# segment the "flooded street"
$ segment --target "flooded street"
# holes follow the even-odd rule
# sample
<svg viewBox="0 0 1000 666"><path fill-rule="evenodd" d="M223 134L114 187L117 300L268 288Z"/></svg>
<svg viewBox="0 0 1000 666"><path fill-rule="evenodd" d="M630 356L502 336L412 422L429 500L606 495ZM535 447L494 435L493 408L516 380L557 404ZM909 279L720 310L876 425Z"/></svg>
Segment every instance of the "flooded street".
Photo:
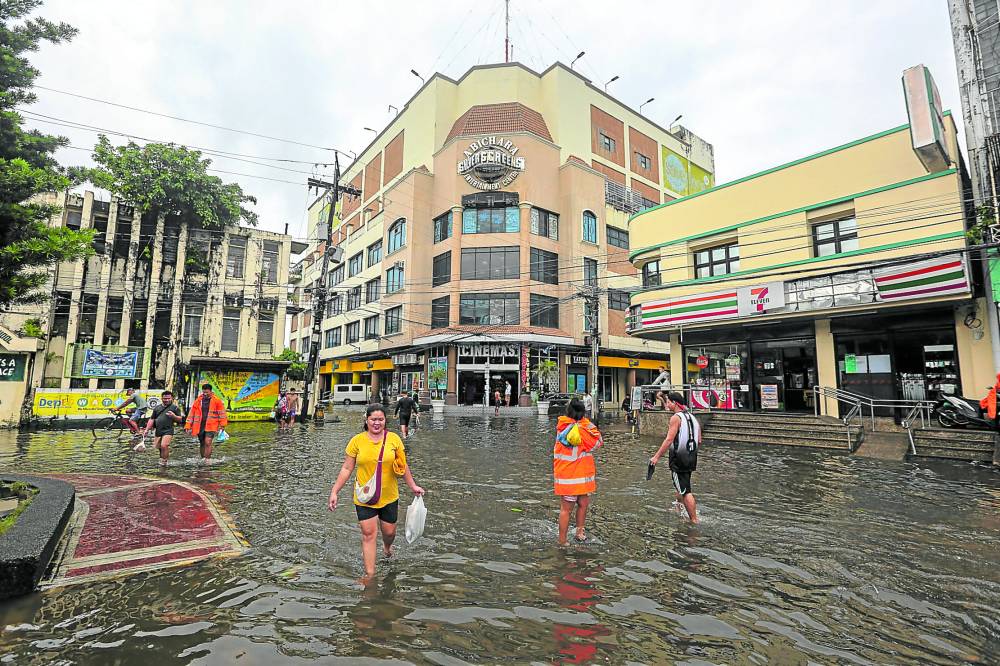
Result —
<svg viewBox="0 0 1000 666"><path fill-rule="evenodd" d="M400 534L394 561L380 561L376 584L361 588L360 534L346 488L335 514L324 506L349 438L359 430L360 412L351 412L346 422L277 433L268 425L237 425L215 454L224 460L208 468L196 464L197 446L177 441L165 476L194 483L218 498L252 546L247 555L91 584L47 590L0 606L0 664L131 664L418 663L608 663L617 664L996 663L1000 658L1000 474L988 467L945 463L898 463L771 447L704 447L693 483L704 523L692 528L670 509L672 493L665 463L649 483L644 468L658 441L611 431L597 457L599 483L588 524L591 544L555 547L558 504L551 487L553 425L547 418L426 417L406 447L416 481L427 490L427 526L424 538L409 546ZM0 469L21 472L96 472L159 475L156 454L94 443L88 431L0 433ZM412 497L401 483L401 508Z"/></svg>

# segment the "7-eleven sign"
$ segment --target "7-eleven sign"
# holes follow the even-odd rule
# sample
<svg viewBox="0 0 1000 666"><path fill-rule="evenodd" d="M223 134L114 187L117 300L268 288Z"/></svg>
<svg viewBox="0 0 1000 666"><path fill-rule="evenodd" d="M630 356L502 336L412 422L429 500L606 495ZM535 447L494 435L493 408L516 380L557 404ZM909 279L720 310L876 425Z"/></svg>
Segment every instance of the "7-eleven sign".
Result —
<svg viewBox="0 0 1000 666"><path fill-rule="evenodd" d="M780 309L785 305L783 281L756 286L740 288L738 294L739 316L747 316L767 313Z"/></svg>

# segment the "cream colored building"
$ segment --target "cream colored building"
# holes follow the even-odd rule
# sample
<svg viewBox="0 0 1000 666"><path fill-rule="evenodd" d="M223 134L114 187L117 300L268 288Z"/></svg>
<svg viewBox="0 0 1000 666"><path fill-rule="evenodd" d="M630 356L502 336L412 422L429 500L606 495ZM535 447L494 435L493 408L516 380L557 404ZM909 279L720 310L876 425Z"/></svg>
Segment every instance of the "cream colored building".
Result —
<svg viewBox="0 0 1000 666"><path fill-rule="evenodd" d="M944 157L939 168L927 168L917 156L909 123L639 213L630 219L631 260L643 277L643 288L632 294L629 329L637 338L670 343L672 383L705 389L697 399L737 409L814 411L814 387L829 387L886 400L931 400L941 391L980 396L993 381L989 336L984 329L989 305L982 297L980 254L970 250L965 231L971 215L964 199L966 180L951 114L942 115L938 149Z"/></svg>
<svg viewBox="0 0 1000 666"><path fill-rule="evenodd" d="M334 383L367 383L377 393L424 387L431 366L447 368L447 398L452 402L480 403L489 374L491 392L511 382L513 399L525 404L538 384L533 372L542 359L558 363L560 380L547 390L588 391L593 380L587 343L590 326L581 292L599 288L600 390L603 400L620 402L627 387L654 375L668 348L628 337L623 319L629 291L639 283L629 259L628 215L712 184L712 147L680 127L673 135L560 63L539 74L517 63L474 67L457 81L436 73L344 173L342 181L362 194L341 199L333 243L344 251L327 275L319 275L320 247L303 263L300 302L308 307L306 288L328 287L333 297L322 317L319 341L325 391ZM305 312L292 318L292 346L304 353L310 343L313 313ZM311 237L322 237L329 204L321 197L310 207Z"/></svg>

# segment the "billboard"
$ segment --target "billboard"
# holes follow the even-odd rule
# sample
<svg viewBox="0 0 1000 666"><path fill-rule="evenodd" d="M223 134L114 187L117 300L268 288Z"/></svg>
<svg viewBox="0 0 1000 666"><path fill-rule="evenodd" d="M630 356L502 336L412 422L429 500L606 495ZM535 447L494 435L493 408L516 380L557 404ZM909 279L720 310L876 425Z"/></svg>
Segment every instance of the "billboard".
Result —
<svg viewBox="0 0 1000 666"><path fill-rule="evenodd" d="M698 193L714 186L714 175L681 155L664 146L661 147L663 186L682 196Z"/></svg>
<svg viewBox="0 0 1000 666"><path fill-rule="evenodd" d="M106 352L91 348L84 350L84 356L80 374L84 377L119 378L131 378L136 377L139 355L137 351L115 352Z"/></svg>
<svg viewBox="0 0 1000 666"><path fill-rule="evenodd" d="M201 370L197 384L197 388L206 383L211 385L214 393L221 398L226 408L230 421L243 421L266 420L270 418L270 413L279 395L280 376L273 372Z"/></svg>
<svg viewBox="0 0 1000 666"><path fill-rule="evenodd" d="M913 150L927 170L933 173L949 168L950 160L945 142L943 112L940 96L936 85L928 69L921 64L904 70L902 79Z"/></svg>
<svg viewBox="0 0 1000 666"><path fill-rule="evenodd" d="M53 417L73 420L102 418L108 415L108 410L114 407L126 398L125 390L108 389L100 390L78 389L40 389L35 390L32 399L32 411L34 416L49 418ZM163 389L138 390L136 393L146 398L151 408L159 404Z"/></svg>

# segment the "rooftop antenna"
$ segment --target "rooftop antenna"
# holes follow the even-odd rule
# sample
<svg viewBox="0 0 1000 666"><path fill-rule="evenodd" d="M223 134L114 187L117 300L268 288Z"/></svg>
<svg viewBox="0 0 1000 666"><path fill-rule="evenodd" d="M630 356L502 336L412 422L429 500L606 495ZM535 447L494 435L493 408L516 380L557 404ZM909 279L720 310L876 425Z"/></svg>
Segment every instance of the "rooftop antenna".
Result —
<svg viewBox="0 0 1000 666"><path fill-rule="evenodd" d="M505 0L505 63L510 63L510 53L509 30L509 12L510 0Z"/></svg>

